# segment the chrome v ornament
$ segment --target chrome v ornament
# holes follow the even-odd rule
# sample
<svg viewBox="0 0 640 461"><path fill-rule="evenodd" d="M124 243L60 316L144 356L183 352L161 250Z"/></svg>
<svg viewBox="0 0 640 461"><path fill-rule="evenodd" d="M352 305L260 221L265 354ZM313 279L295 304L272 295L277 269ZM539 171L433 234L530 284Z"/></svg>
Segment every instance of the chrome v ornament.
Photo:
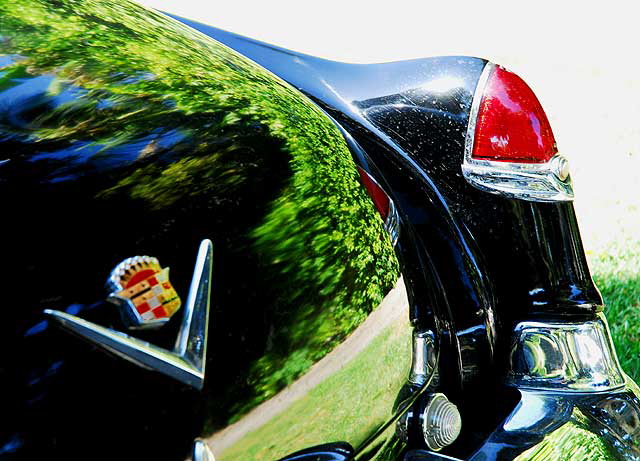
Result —
<svg viewBox="0 0 640 461"><path fill-rule="evenodd" d="M198 389L202 389L204 383L210 301L212 266L212 242L207 239L202 241L199 248L194 271L179 333L173 350L164 349L121 332L104 327L58 310L44 310L45 314L58 323L65 329L82 337L98 346L140 366L160 372Z"/></svg>

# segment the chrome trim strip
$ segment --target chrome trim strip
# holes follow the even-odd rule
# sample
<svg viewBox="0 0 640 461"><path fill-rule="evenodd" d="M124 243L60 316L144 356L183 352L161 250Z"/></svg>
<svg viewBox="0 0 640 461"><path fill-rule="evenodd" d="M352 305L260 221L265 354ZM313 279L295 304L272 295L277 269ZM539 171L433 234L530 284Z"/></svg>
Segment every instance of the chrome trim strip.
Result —
<svg viewBox="0 0 640 461"><path fill-rule="evenodd" d="M574 199L571 177L567 175L565 181L559 180L556 164L566 162L563 156L557 154L549 162L534 164L501 162L473 159L469 160L465 158L465 162L462 166L463 173L468 182L479 189L509 197L538 202L547 202L570 201Z"/></svg>
<svg viewBox="0 0 640 461"><path fill-rule="evenodd" d="M182 324L173 351L178 355L185 358L204 374L205 370L211 290L212 262L212 241L204 240L200 245L186 304Z"/></svg>
<svg viewBox="0 0 640 461"><path fill-rule="evenodd" d="M571 178L568 172L567 161L562 155L557 154L546 163L520 163L504 162L476 159L472 157L478 115L482 99L489 77L497 66L489 61L482 72L474 93L465 140L465 152L462 167L463 174L467 181L477 188L488 192L509 197L538 202L572 201L574 196Z"/></svg>
<svg viewBox="0 0 640 461"><path fill-rule="evenodd" d="M209 447L204 440L200 439L196 439L194 442L192 456L192 461L215 461L215 457Z"/></svg>
<svg viewBox="0 0 640 461"><path fill-rule="evenodd" d="M572 322L545 323L541 322L522 322L516 326L511 350L510 369L507 380L508 384L524 389L550 390L568 392L601 392L620 388L625 385L625 379L617 358L606 319L602 313L594 320L580 323Z"/></svg>
<svg viewBox="0 0 640 461"><path fill-rule="evenodd" d="M200 245L182 324L174 349L170 351L128 335L96 324L57 310L45 310L44 312L64 328L121 357L140 366L160 372L198 389L202 389L204 383L210 300L212 265L212 242L204 239Z"/></svg>
<svg viewBox="0 0 640 461"><path fill-rule="evenodd" d="M431 380L435 375L437 371L436 365L437 361L437 354L435 336L430 330L422 331L413 331L412 351L412 361L409 382L415 384L422 386Z"/></svg>
<svg viewBox="0 0 640 461"><path fill-rule="evenodd" d="M487 62L480 76L474 92L465 141L465 153L464 162L465 164L471 162L476 130L477 119L479 112L480 104L489 78L496 66L493 62Z"/></svg>
<svg viewBox="0 0 640 461"><path fill-rule="evenodd" d="M389 197L389 212L384 226L390 237L392 246L395 247L398 241L400 233L400 219L398 211L393 200Z"/></svg>

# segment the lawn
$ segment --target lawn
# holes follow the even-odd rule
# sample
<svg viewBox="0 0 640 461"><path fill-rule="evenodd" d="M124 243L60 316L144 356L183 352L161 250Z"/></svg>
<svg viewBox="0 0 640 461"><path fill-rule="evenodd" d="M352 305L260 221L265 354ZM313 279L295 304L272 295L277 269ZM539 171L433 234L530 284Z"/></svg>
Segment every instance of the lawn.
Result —
<svg viewBox="0 0 640 461"><path fill-rule="evenodd" d="M640 381L640 195L637 190L640 179L639 131L619 124L621 115L636 117L640 112L640 105L629 103L624 110L619 99L611 107L593 113L603 128L597 135L598 141L592 147L575 133L566 142L576 145L570 158L574 167L573 175L576 192L575 206L591 271L605 301L605 310L622 367L635 381ZM568 123L564 127L569 134L572 130L574 123ZM606 151L606 162L599 153Z"/></svg>
<svg viewBox="0 0 640 461"><path fill-rule="evenodd" d="M610 324L611 331L621 365L628 374L638 382L640 378L640 271L637 264L640 259L640 242L629 238L611 246L606 252L589 255L594 278L604 298L606 307L605 311Z"/></svg>

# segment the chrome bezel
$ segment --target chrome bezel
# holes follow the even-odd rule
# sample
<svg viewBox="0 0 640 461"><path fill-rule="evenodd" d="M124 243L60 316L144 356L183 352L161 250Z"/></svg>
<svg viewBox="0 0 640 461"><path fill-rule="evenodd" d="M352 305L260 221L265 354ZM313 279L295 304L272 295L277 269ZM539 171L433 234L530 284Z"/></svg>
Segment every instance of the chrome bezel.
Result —
<svg viewBox="0 0 640 461"><path fill-rule="evenodd" d="M583 393L609 391L624 387L625 379L618 360L606 319L600 312L595 320L583 322L521 322L516 326L511 350L510 367L507 383L519 388ZM593 354L598 354L597 360L593 359Z"/></svg>
<svg viewBox="0 0 640 461"><path fill-rule="evenodd" d="M574 196L570 174L561 180L562 171L566 171L566 159L558 153L546 163L516 163L476 159L472 157L478 115L482 98L488 81L496 66L489 61L483 70L475 90L465 140L465 152L462 167L462 171L465 178L469 183L479 189L492 193L514 198L537 202L573 201Z"/></svg>
<svg viewBox="0 0 640 461"><path fill-rule="evenodd" d="M424 409L422 417L422 431L425 442L429 448L434 451L438 451L454 442L460 434L462 425L462 420L461 415L456 405L449 401L445 394L439 393L435 393L430 396L429 401Z"/></svg>

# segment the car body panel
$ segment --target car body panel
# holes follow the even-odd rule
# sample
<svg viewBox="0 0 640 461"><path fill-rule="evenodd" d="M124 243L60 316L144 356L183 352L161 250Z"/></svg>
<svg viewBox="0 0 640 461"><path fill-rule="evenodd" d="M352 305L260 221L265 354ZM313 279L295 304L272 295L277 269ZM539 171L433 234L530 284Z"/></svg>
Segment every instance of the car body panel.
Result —
<svg viewBox="0 0 640 461"><path fill-rule="evenodd" d="M336 459L395 460L425 441L400 435L395 423L407 410L418 415L434 390L445 392L461 411L464 431L443 456L422 451L416 458L535 459L545 454L557 428L569 427L610 444L604 431L622 427L619 442L635 448L636 389L631 381L624 392L626 413L616 420L622 390L595 395L534 394L505 387L513 329L518 321L590 321L602 308L602 300L590 276L571 203L534 203L488 194L468 184L461 173L470 108L485 60L469 57L445 57L365 66L336 63L284 50L181 19L219 42L169 18L126 1L28 0L17 6L0 0L0 189L4 222L0 235L6 245L0 279L6 311L0 326L2 407L0 454L8 459L131 459L185 459L195 438L200 436L219 460ZM185 301L200 241L213 241L211 305L206 372L203 390L105 353L58 328L42 312L53 308L170 350L180 328L181 310L162 329L128 330L103 284L113 269L125 259L149 254L171 269L171 284ZM356 166L371 175L397 207L400 232L395 248L374 205L361 184ZM411 343L416 333L432 336L437 366L430 375L412 382L415 360ZM532 417L541 406L558 425L523 436L513 422ZM599 424L584 425L590 404L600 405Z"/></svg>
<svg viewBox="0 0 640 461"><path fill-rule="evenodd" d="M0 195L3 200L2 240L11 244L3 251L2 287L9 310L2 321L3 451L14 459L52 458L78 459L102 445L94 459L184 459L196 435L214 435L211 444L218 459L275 459L314 445L341 440L361 450L372 435L393 421L397 395L408 380L411 362L411 331L409 303L392 245L376 209L361 184L350 149L335 124L307 98L265 70L218 43L159 14L128 2L30 2L1 4L2 58ZM59 329L42 315L45 309L57 309L119 331L125 328L103 285L118 262L137 255L152 255L170 270L171 281L184 302L200 240L213 240L212 306L204 394L173 379L107 355ZM170 347L180 322L180 312L159 330L131 330L130 334L162 347ZM232 433L257 407L261 420L242 427L257 442L249 444L240 435L215 447L221 431L230 424ZM284 419L306 435L283 438L278 426ZM277 411L262 411L269 400L277 400ZM367 424L350 424L365 414ZM268 425L268 414L281 422Z"/></svg>
<svg viewBox="0 0 640 461"><path fill-rule="evenodd" d="M640 458L639 444L640 428L640 404L638 387L630 379L626 387L615 392L575 395L559 392L541 392L521 389L518 403L510 414L495 429L478 450L466 459L473 461L530 461L576 459L593 461L616 460L635 460ZM455 458L424 450L415 450L407 454L406 461L460 461Z"/></svg>

